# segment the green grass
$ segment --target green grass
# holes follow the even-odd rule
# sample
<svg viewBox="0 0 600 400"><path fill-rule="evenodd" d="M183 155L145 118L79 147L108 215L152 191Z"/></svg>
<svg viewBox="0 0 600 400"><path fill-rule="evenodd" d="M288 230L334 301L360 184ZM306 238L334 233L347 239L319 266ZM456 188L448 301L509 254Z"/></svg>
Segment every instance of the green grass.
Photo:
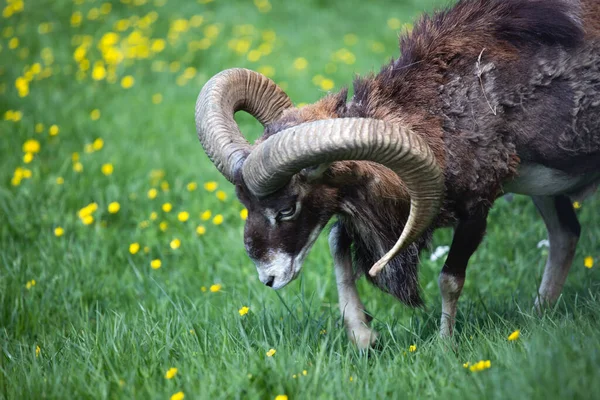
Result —
<svg viewBox="0 0 600 400"><path fill-rule="evenodd" d="M501 398L594 398L600 390L600 270L584 268L583 258L599 256L600 217L598 196L584 202L578 213L584 229L575 261L560 302L541 318L530 312L546 258L545 249L536 246L547 234L529 199L517 197L511 204L500 198L489 218L489 233L470 264L454 342L448 343L437 338L440 303L436 280L443 261L430 261L428 252L422 256L421 282L427 307L412 311L361 281L358 288L381 336L379 349L361 355L346 339L338 309L334 275L324 234L306 261L302 277L277 293L261 285L243 249L241 209L232 188L208 161L196 139L193 115L195 99L204 82L218 71L238 65L255 69L268 66L295 102L313 102L325 93L312 79L317 74L333 81L336 89L350 84L354 75L372 71L397 53L397 31L386 26L391 17L407 23L424 10L431 10L440 1L272 1L272 10L262 14L251 1L216 1L205 4L190 0L171 0L165 5L151 1L113 2L111 12L89 21L88 12L100 1L25 0L24 11L0 20L0 119L10 110L23 112L20 121L0 120L0 399L122 398L165 399L182 390L187 398L274 398L281 393L296 398ZM142 32L145 37L166 38L173 20L203 15L201 26L190 28L153 57L120 62L115 71L115 84L76 75L80 67L73 57L79 35L90 35L91 45L86 56L92 66L103 57L95 45L118 19L147 15L154 10L158 19ZM244 23L253 50L273 31L277 35L270 54L253 63L228 47ZM51 68L44 79L33 78L28 96L19 97L14 81L36 62ZM202 40L214 24L220 31L207 50L188 50L188 43ZM22 143L33 138L42 145L31 164L23 164ZM76 213L93 201L98 204L94 224L85 226ZM259 125L246 116L239 116L242 129L252 139L260 133ZM490 359L492 368L473 374L461 364ZM343 47L354 53L355 63L332 61L332 54ZM33 175L16 186L10 184L16 167L27 167ZM215 180L229 198L222 202L202 185ZM225 218L221 226L198 218L206 209ZM450 244L451 232L445 229L435 235L434 246ZM98 137L104 140L104 148L88 154L83 150ZM75 10L83 13L82 26L71 27L70 18ZM133 87L124 90L119 83L126 74L136 78ZM292 68L296 57L305 57L309 67L300 71ZM79 152L83 172L73 171L72 152ZM100 172L103 163L113 163L115 172L107 177ZM116 200L122 205L118 214L107 213L107 205ZM139 242L143 248L136 255L129 254L129 243ZM520 339L510 343L506 337L516 329L522 330ZM184 83L179 77L188 66L196 68ZM179 369L171 381L163 376L171 366ZM178 211L190 212L188 222L177 221ZM173 237L182 240L179 250L168 247ZM49 136L48 129L54 123L60 128L58 136ZM89 112L99 108L102 117L92 122ZM160 210L165 201L174 204L170 214ZM148 199L147 190L158 187L157 199ZM202 291L214 284L223 284L219 292ZM149 268L152 259L162 260L161 269ZM168 71L172 61L181 63L178 72ZM199 189L189 192L185 185L197 181ZM251 311L242 318L237 311L246 305ZM199 223L206 227L206 235L195 234ZM157 60L166 62L166 71L158 72ZM19 38L18 48L9 49L12 37ZM63 237L53 235L57 226L65 228ZM119 44L132 32L131 28L120 34ZM159 92L162 103L153 105L152 97ZM45 125L42 133L34 133L37 123ZM159 229L160 221L168 222L166 233ZM160 189L161 180L169 183L169 191ZM270 348L277 349L273 358L265 355Z"/></svg>

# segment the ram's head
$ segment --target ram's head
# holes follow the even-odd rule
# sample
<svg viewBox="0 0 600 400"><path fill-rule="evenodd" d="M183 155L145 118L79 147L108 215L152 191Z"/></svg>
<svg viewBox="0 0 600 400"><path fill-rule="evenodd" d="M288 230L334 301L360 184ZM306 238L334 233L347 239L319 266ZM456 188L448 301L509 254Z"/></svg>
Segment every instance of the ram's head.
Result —
<svg viewBox="0 0 600 400"><path fill-rule="evenodd" d="M304 258L328 220L338 211L336 188L328 185L324 177L333 162L347 160L365 160L379 163L393 170L404 181L411 198L410 217L396 245L369 271L374 276L404 246L411 243L427 228L438 211L443 186L441 173L431 150L423 140L406 127L380 120L364 118L336 118L301 123L269 134L267 138L252 145L245 139L233 117L235 112L242 110L252 114L265 128L273 125L292 104L287 94L272 81L264 76L246 69L230 69L217 74L203 87L196 104L196 126L199 138L207 154L219 171L235 185L238 197L248 210L244 236L246 251L255 264L262 282L275 289L283 287L298 275Z"/></svg>

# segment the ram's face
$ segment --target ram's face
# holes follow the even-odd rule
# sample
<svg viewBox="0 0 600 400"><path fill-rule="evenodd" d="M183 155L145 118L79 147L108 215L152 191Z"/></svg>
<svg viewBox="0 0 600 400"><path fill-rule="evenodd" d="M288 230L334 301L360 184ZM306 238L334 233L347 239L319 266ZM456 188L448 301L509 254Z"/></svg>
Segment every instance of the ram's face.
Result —
<svg viewBox="0 0 600 400"><path fill-rule="evenodd" d="M256 266L261 282L274 289L281 288L297 277L302 267L303 261L322 230L336 210L335 200L336 196L335 190L322 185L309 184L303 176L295 176L286 187L263 199L255 198L241 183L236 186L238 197L247 208L248 212L244 233L245 250Z"/></svg>

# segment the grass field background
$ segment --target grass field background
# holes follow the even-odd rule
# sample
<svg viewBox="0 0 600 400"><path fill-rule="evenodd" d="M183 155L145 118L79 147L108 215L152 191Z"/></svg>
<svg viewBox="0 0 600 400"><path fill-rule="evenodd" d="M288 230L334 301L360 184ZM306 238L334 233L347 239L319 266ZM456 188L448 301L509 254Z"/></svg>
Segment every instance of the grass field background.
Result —
<svg viewBox="0 0 600 400"><path fill-rule="evenodd" d="M203 84L214 74L229 67L249 67L270 76L286 90L297 104L311 102L350 83L355 75L375 71L391 57L398 57L397 36L417 15L443 3L430 1L125 0L108 2L76 0L1 0L0 39L0 393L1 399L126 398L152 399L211 398L312 399L343 398L537 398L596 398L600 392L600 270L583 265L599 258L600 215L598 195L585 201L577 212L584 228L575 261L560 302L541 318L530 312L548 250L537 243L546 238L545 228L528 198L500 199L489 217L488 235L470 264L453 343L437 339L441 303L436 281L444 257L432 262L429 251L422 255L421 281L427 307L412 311L361 281L358 288L381 336L379 349L361 355L347 340L339 313L331 258L323 234L308 257L300 278L278 293L260 284L254 267L245 254L242 241L243 211L229 183L212 167L196 138L193 116L195 99ZM260 134L260 125L241 114L241 129L252 139ZM433 247L450 244L451 230L437 231ZM462 364L490 360L490 368L475 373ZM521 330L517 341L506 340L514 330Z"/></svg>

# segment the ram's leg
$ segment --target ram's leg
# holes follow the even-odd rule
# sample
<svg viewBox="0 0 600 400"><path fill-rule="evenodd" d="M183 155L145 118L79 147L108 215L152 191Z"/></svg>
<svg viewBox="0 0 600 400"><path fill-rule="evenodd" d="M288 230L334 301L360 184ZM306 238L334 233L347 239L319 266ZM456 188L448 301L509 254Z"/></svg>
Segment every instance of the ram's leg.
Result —
<svg viewBox="0 0 600 400"><path fill-rule="evenodd" d="M329 236L329 244L334 263L339 300L339 305L349 337L359 348L365 349L373 345L377 338L377 333L369 328L369 322L363 305L359 297L355 282L356 278L353 269L350 249L351 241L338 222L333 228Z"/></svg>
<svg viewBox="0 0 600 400"><path fill-rule="evenodd" d="M453 241L447 258L443 268L440 274L438 282L442 297L442 311L440 333L441 337L450 337L453 332L457 310L457 305L464 283L466 270L469 259L477 248L485 233L487 211L468 219L459 221L454 233Z"/></svg>
<svg viewBox="0 0 600 400"><path fill-rule="evenodd" d="M549 304L557 300L560 295L572 263L580 233L580 226L570 200L567 196L558 196L556 197L533 197L533 201L545 222L548 233L549 245L549 253L535 305L538 312L544 304Z"/></svg>

